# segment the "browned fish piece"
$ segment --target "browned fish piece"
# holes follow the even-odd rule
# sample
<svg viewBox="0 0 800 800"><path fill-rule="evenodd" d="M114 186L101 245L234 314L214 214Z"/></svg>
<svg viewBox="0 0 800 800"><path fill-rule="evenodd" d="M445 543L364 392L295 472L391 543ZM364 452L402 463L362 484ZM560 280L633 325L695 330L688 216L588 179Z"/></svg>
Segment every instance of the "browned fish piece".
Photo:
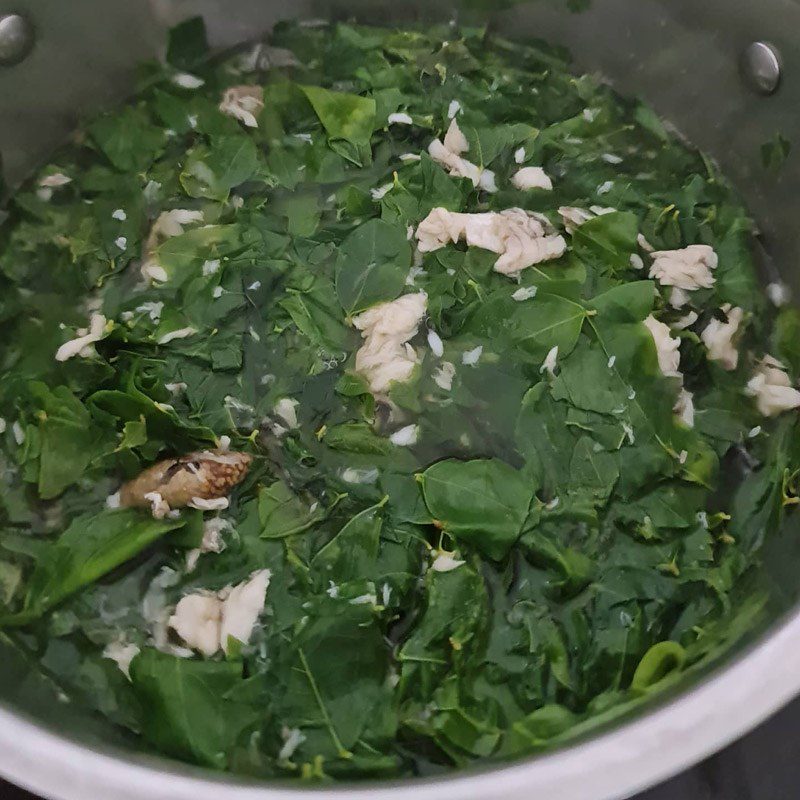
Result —
<svg viewBox="0 0 800 800"><path fill-rule="evenodd" d="M152 501L147 495L158 494L171 509L188 506L193 499L210 500L226 497L235 486L243 480L253 458L247 453L210 450L191 453L180 457L162 460L144 471L138 476L120 487L120 504L124 507L151 507Z"/></svg>

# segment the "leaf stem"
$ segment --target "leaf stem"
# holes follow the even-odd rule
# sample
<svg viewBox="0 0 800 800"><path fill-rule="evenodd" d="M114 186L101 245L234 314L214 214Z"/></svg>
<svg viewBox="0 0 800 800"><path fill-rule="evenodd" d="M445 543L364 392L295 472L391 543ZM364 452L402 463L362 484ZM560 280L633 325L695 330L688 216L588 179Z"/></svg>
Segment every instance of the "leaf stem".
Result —
<svg viewBox="0 0 800 800"><path fill-rule="evenodd" d="M329 714L325 706L315 679L311 671L304 652L302 648L298 648L298 654L308 681L324 719L325 723L335 747L341 757L347 759L352 758L352 754L343 745L339 738Z"/></svg>

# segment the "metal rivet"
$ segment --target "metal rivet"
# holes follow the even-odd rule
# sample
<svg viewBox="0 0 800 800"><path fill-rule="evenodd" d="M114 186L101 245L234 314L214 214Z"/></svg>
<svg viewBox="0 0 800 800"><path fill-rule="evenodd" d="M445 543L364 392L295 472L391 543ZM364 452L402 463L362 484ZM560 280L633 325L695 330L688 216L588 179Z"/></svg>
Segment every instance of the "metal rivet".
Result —
<svg viewBox="0 0 800 800"><path fill-rule="evenodd" d="M779 52L774 46L766 42L754 42L746 48L742 56L741 65L742 74L745 80L753 90L765 95L771 95L778 89L781 79L782 64Z"/></svg>
<svg viewBox="0 0 800 800"><path fill-rule="evenodd" d="M16 64L23 60L32 50L35 38L33 24L25 17L18 14L7 14L0 17L0 66L6 66Z"/></svg>

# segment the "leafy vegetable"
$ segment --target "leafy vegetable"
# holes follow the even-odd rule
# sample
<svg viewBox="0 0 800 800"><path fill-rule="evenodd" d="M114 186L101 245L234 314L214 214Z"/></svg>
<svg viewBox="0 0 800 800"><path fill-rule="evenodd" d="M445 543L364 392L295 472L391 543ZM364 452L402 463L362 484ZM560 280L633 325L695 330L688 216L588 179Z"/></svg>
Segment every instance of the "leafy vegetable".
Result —
<svg viewBox="0 0 800 800"><path fill-rule="evenodd" d="M245 136L221 136L211 140L210 147L197 147L189 151L181 178L181 182L187 194L193 197L207 198L222 201L226 200L231 189L245 182L253 176L258 166L258 155L256 147L252 140Z"/></svg>
<svg viewBox="0 0 800 800"><path fill-rule="evenodd" d="M403 226L388 223L379 219L372 219L355 229L344 241L338 251L336 267L336 290L340 303L349 316L379 302L393 300L401 293L410 267L411 249Z"/></svg>
<svg viewBox="0 0 800 800"><path fill-rule="evenodd" d="M337 153L359 165L369 163L369 145L376 117L376 103L374 99L342 92L335 92L316 86L302 86L301 89L308 99L328 134L331 145Z"/></svg>
<svg viewBox="0 0 800 800"><path fill-rule="evenodd" d="M20 612L7 618L8 623L24 624L39 616L71 595L112 571L138 554L165 534L184 526L183 520L154 520L135 510L103 511L96 516L88 515L77 518L49 549L41 554L27 583L24 602Z"/></svg>
<svg viewBox="0 0 800 800"><path fill-rule="evenodd" d="M498 560L506 554L519 536L533 496L534 487L526 477L498 460L464 462L446 461L433 465L420 476L426 503L436 523L458 540L474 545L477 549Z"/></svg>
<svg viewBox="0 0 800 800"><path fill-rule="evenodd" d="M660 693L703 674L786 600L778 588L793 579L776 558L800 498L800 441L795 411L764 417L747 391L756 365L768 353L786 366L788 398L800 375L799 318L795 308L772 309L759 292L752 244L756 226L712 161L677 139L649 107L620 98L603 81L571 74L568 53L544 43L517 45L473 28L380 29L353 25L276 24L269 41L210 58L204 26L197 17L170 32L165 63L143 65L135 100L90 122L11 198L0 228L4 352L0 365L0 652L32 709L65 695L105 732L198 765L276 780L383 780L501 761L569 743L631 714ZM164 509L155 479L146 508L111 510L122 484L176 455L186 457L164 477L194 488L198 460L222 480L184 499L196 508ZM650 273L651 251L681 249L707 244L719 257L708 286L681 295ZM547 245L506 230L491 213L521 208L566 245L566 253L505 276L494 269L501 251L537 258ZM711 359L707 342L727 303L742 309L735 370ZM470 215L470 234L438 211L438 242L420 252L419 226L436 209ZM511 178L525 166L542 167L554 190L519 191ZM249 471L224 499L216 496L240 450L250 455ZM762 150L769 170L792 154L778 136ZM217 649L223 629L238 628L224 656ZM353 320L366 311L375 323L362 333ZM435 138L462 152L436 150Z"/></svg>
<svg viewBox="0 0 800 800"><path fill-rule="evenodd" d="M134 658L130 670L133 689L142 707L142 734L155 746L174 756L191 760L210 767L225 768L229 762L229 752L242 732L258 720L258 712L242 677L242 665L235 662L211 662L195 661L163 654L147 648Z"/></svg>
<svg viewBox="0 0 800 800"><path fill-rule="evenodd" d="M324 518L324 513L318 508L313 511L300 500L283 481L278 481L260 490L258 502L259 519L262 527L262 537L269 539L277 539L301 533L316 524L320 519Z"/></svg>

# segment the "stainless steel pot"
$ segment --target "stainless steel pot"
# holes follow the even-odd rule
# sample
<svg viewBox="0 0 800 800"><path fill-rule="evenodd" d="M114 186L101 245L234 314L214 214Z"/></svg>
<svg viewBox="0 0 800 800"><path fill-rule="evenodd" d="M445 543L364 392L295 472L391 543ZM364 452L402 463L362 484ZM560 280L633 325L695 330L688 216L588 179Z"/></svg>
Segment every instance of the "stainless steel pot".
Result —
<svg viewBox="0 0 800 800"><path fill-rule="evenodd" d="M694 763L746 732L800 693L800 612L797 608L800 536L773 534L766 564L775 589L771 624L703 678L636 717L587 741L503 768L457 773L445 778L320 789L291 784L262 784L215 774L137 753L134 746L76 709L0 645L0 774L53 800L141 800L300 800L320 797L342 800L363 796L381 800L476 800L545 797L551 800L608 800L627 796ZM564 10L565 0L520 3L473 0L457 11L475 21L487 21L511 38L540 37L569 45L580 69L600 70L625 93L641 94L692 141L716 157L744 195L761 227L765 281L780 279L800 291L800 273L793 262L800 246L795 204L800 190L800 158L791 157L779 178L768 174L760 167L759 148L779 131L791 140L796 132L800 90L800 6L793 0L595 0L590 9L578 14ZM456 3L416 0L397 3L369 0L342 3L319 0L156 0L101 4L93 0L33 0L13 7L0 0L0 148L7 180L13 184L67 134L81 114L119 101L129 90L134 63L159 51L166 27L187 16L203 13L214 44L222 46L255 37L285 17L357 18L363 22L399 23L452 18ZM25 15L31 25L3 16L16 12Z"/></svg>

